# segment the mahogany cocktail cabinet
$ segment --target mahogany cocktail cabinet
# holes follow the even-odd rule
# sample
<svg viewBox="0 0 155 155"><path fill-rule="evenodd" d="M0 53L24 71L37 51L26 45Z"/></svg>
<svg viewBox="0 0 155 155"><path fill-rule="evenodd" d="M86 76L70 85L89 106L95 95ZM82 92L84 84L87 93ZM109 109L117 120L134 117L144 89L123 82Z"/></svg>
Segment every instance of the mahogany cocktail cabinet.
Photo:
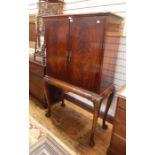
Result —
<svg viewBox="0 0 155 155"><path fill-rule="evenodd" d="M114 89L113 84L113 75L107 73L109 69L107 64L113 64L111 69L115 70L114 69L116 61L118 46L112 46L111 50L106 47L111 46L111 42L118 42L121 32L122 18L113 14L109 13L98 13L94 14L67 15L44 16L45 31L46 53L46 75L44 78L45 94L48 105L48 111L46 116L51 116L51 104L49 98L49 94L48 85L54 85L62 91L62 105L64 105L63 101L65 92L72 92L76 94L86 98L92 101L94 107L92 129L91 128L90 143L89 141L90 146L94 146L94 135L100 108L102 102L105 97L109 97L107 103L105 111L103 118L103 128L106 128L105 119L112 100ZM108 59L111 54L114 59Z"/></svg>

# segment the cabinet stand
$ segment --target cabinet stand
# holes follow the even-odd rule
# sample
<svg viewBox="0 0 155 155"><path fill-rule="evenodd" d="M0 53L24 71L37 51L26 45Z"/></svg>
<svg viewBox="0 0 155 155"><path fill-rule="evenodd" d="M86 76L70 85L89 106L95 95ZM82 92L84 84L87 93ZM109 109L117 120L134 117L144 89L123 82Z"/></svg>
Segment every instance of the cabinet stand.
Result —
<svg viewBox="0 0 155 155"><path fill-rule="evenodd" d="M90 137L89 145L92 147L95 145L94 138L95 131L99 114L100 109L102 101L107 97L109 96L106 106L105 111L103 118L103 123L102 125L105 130L107 127L106 123L105 123L107 115L107 113L111 104L113 96L114 91L114 87L115 86L111 85L104 90L101 94L97 94L79 87L73 85L59 80L48 76L45 76L44 79L44 91L48 106L48 110L46 114L47 117L50 117L51 115L51 104L49 98L50 98L49 94L48 85L53 85L62 90L62 104L60 105L65 106L64 101L64 94L67 92L71 92L88 99L89 100L93 102L93 120L91 132Z"/></svg>

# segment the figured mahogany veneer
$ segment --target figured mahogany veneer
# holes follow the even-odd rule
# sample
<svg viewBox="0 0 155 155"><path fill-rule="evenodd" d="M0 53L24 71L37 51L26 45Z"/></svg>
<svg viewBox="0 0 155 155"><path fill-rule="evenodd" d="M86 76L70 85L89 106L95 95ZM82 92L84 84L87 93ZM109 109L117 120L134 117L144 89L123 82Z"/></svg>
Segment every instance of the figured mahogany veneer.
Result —
<svg viewBox="0 0 155 155"><path fill-rule="evenodd" d="M62 92L61 98L62 100L62 106L64 106L63 100L65 92L71 92L75 93L92 101L94 106L93 121L90 139L90 145L94 147L94 134L101 104L104 98L109 96L109 97L103 119L103 127L106 128L105 122L108 110L110 106L112 100L114 89L113 84L113 75L110 75L106 72L108 69L105 64L109 61L108 57L104 56L105 52L114 53L115 58L117 57L118 46L114 46L112 52L106 49L106 41L108 37L112 38L120 35L121 31L121 26L122 18L117 16L110 13L99 13L95 14L66 15L47 16L43 17L44 19L45 30L46 52L47 57L46 68L46 75L44 79L45 83L45 94L47 101L48 105L48 109L47 116L50 116L51 112L51 104L49 100L50 95L49 94L48 85L53 85L59 88ZM116 59L112 59L109 63L116 64ZM112 70L114 70L115 66L114 64Z"/></svg>
<svg viewBox="0 0 155 155"><path fill-rule="evenodd" d="M46 48L47 56L47 62L46 66L47 66L46 74L55 78L68 82L72 84L97 93L101 93L105 88L113 82L113 75L109 75L104 72L104 70L108 70L104 64L104 61L106 64L108 60L109 61L108 57L105 57L104 54L106 44L105 43L108 35L117 35L121 33L121 26L122 18L109 13L102 13L98 14L71 15L53 16L48 16L44 17L45 31ZM118 46L115 46L111 53L115 53L115 57L117 54ZM112 59L109 63L116 64L116 59ZM115 66L113 65L113 71Z"/></svg>

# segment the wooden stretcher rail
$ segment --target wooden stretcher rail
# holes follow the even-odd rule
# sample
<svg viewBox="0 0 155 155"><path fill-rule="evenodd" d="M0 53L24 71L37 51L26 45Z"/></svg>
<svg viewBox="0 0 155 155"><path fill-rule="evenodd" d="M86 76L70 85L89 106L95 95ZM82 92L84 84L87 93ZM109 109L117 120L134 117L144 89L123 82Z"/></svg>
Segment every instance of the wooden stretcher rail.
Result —
<svg viewBox="0 0 155 155"><path fill-rule="evenodd" d="M52 85L56 85L55 86L62 89L66 92L70 92L70 91L76 94L86 98L90 100L91 98L92 100L92 96L101 97L101 96L97 94L87 90L81 88L65 82L59 80L48 76L46 75L44 78L44 80L48 83Z"/></svg>

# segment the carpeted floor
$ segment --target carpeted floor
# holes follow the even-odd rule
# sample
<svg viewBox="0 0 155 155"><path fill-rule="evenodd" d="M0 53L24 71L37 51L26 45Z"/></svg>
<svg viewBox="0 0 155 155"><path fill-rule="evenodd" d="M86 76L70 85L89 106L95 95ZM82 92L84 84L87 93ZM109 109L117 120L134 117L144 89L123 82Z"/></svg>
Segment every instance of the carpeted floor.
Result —
<svg viewBox="0 0 155 155"><path fill-rule="evenodd" d="M74 155L75 153L71 150L63 143L49 131L33 118L34 117L29 116L29 149L30 155L64 155Z"/></svg>
<svg viewBox="0 0 155 155"><path fill-rule="evenodd" d="M45 137L46 133L47 132L45 128L38 123L34 118L30 116L29 119L29 145L30 147L40 140L41 138Z"/></svg>

